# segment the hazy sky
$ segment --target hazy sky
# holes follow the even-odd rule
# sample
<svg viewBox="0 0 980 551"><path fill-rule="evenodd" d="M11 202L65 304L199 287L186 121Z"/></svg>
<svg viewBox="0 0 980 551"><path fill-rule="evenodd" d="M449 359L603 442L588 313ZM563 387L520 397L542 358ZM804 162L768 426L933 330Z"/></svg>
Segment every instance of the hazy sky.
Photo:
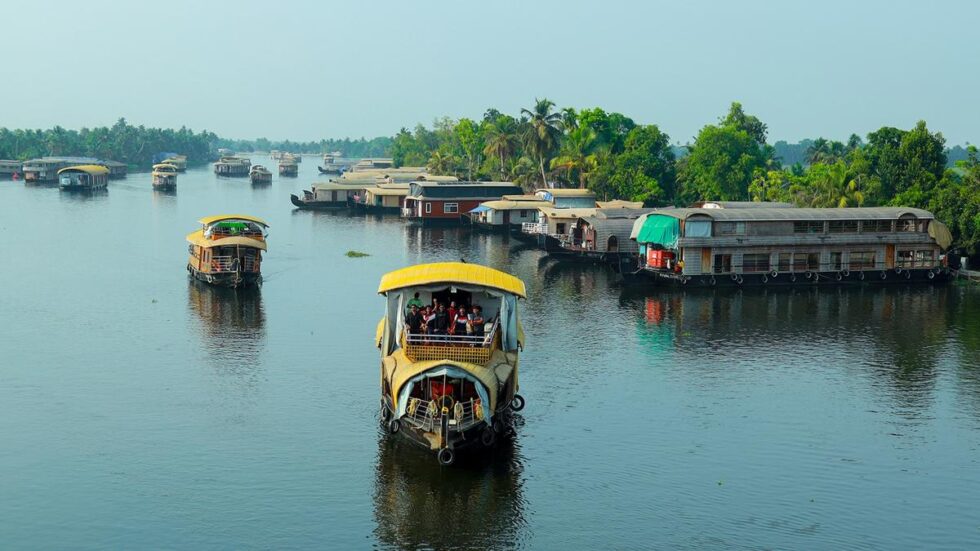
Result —
<svg viewBox="0 0 980 551"><path fill-rule="evenodd" d="M812 1L514 1L244 1L231 3L207 0L148 2L0 0L0 39L5 67L0 71L0 127L108 126L121 116L138 125L207 129L231 138L310 139L385 135L442 116L479 118L488 106L511 114L545 96L562 106L597 107L625 113L641 123L657 123L676 141L688 141L704 124L715 122L734 99L769 125L771 140L824 136L841 139L889 125L907 128L923 118L952 144L980 140L980 2Z"/></svg>

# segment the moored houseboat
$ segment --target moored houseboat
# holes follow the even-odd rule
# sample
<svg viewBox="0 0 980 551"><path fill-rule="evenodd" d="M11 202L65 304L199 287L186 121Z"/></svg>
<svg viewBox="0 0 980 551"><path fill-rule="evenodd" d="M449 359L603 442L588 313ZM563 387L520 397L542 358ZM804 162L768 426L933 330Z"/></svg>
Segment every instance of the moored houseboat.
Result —
<svg viewBox="0 0 980 551"><path fill-rule="evenodd" d="M501 199L488 201L481 203L476 207L470 210L468 214L471 224L476 228L497 232L506 232L519 231L524 223L536 224L538 220L539 208L546 208L551 206L550 202L541 199L535 195L505 195Z"/></svg>
<svg viewBox="0 0 980 551"><path fill-rule="evenodd" d="M540 188L535 190L535 194L541 199L550 203L556 208L592 208L596 207L596 195L594 191L588 189L570 188Z"/></svg>
<svg viewBox="0 0 980 551"><path fill-rule="evenodd" d="M162 190L172 190L176 189L176 183L178 170L176 166L168 163L153 164L151 176L153 189Z"/></svg>
<svg viewBox="0 0 980 551"><path fill-rule="evenodd" d="M79 165L64 168L58 171L59 187L63 190L87 191L107 188L107 184L109 171L106 167L99 165Z"/></svg>
<svg viewBox="0 0 980 551"><path fill-rule="evenodd" d="M346 163L339 162L339 157L332 154L323 154L323 164L318 166L318 171L322 174L341 174L346 171L350 166Z"/></svg>
<svg viewBox="0 0 980 551"><path fill-rule="evenodd" d="M96 164L102 165L108 169L108 175L109 179L119 179L126 178L128 173L128 166L124 163L108 160L96 161Z"/></svg>
<svg viewBox="0 0 980 551"><path fill-rule="evenodd" d="M566 258L583 258L621 265L621 261L628 263L636 258L639 249L638 242L629 238L636 220L655 209L628 208L609 206L606 208L599 208L593 215L580 217L573 224L578 231L566 234L559 239L560 250L553 253Z"/></svg>
<svg viewBox="0 0 980 551"><path fill-rule="evenodd" d="M286 177L294 177L298 176L298 165L294 159L290 156L280 159L278 166L279 175Z"/></svg>
<svg viewBox="0 0 980 551"><path fill-rule="evenodd" d="M351 172L360 172L374 170L380 170L392 168L395 166L392 158L363 158L354 164L351 168ZM404 168L420 169L424 171L424 167L401 167Z"/></svg>
<svg viewBox="0 0 980 551"><path fill-rule="evenodd" d="M949 275L940 253L951 245L950 231L928 211L903 207L843 208L680 208L662 209L642 216L635 221L630 237L638 243L639 252L632 276L644 276L657 283L708 286L732 285L837 284L843 283L938 282L947 280Z"/></svg>
<svg viewBox="0 0 980 551"><path fill-rule="evenodd" d="M509 274L483 266L458 262L414 265L386 274L380 282L378 292L386 297L386 314L377 327L376 343L381 350L381 419L390 434L398 434L435 453L440 464L451 465L463 448L491 448L513 430L513 412L522 410L526 401L517 393L519 354L524 342L518 311L518 299L527 297L524 282ZM424 324L413 305L439 303L437 318ZM461 309L449 320L448 306L454 304ZM464 304L469 314L461 312Z"/></svg>
<svg viewBox="0 0 980 551"><path fill-rule="evenodd" d="M273 175L271 171L270 171L262 165L253 165L250 170L249 175L251 183L256 185L267 184L271 184Z"/></svg>
<svg viewBox="0 0 980 551"><path fill-rule="evenodd" d="M218 162L214 163L214 171L216 175L226 177L248 177L250 172L251 164L250 159L241 157L231 156L220 157Z"/></svg>
<svg viewBox="0 0 980 551"><path fill-rule="evenodd" d="M0 178L9 179L14 179L19 178L23 170L23 162L16 160L0 160Z"/></svg>
<svg viewBox="0 0 980 551"><path fill-rule="evenodd" d="M359 202L366 189L376 187L372 184L345 184L333 182L313 184L310 190L303 190L303 198L291 193L291 201L295 207L305 209L335 209L349 207Z"/></svg>
<svg viewBox="0 0 980 551"><path fill-rule="evenodd" d="M437 181L415 181L410 184L410 191L405 201L405 206L402 210L402 216L408 220L426 225L439 224L460 224L464 216L481 203L492 200L499 199L504 195L515 195L521 193L520 186L511 182Z"/></svg>
<svg viewBox="0 0 980 551"><path fill-rule="evenodd" d="M409 192L409 184L380 184L376 186L364 188L364 193L360 195L360 201L355 204L356 207L367 212L399 214L404 207L406 198Z"/></svg>
<svg viewBox="0 0 980 551"><path fill-rule="evenodd" d="M187 235L190 256L188 260L187 269L192 277L211 284L234 287L261 283L262 279L261 273L262 253L267 250L265 229L269 225L261 219L246 215L218 215L201 219L202 228Z"/></svg>
<svg viewBox="0 0 980 551"><path fill-rule="evenodd" d="M523 239L537 244L539 248L549 252L559 253L564 251L561 243L566 240L575 241L582 241L581 228L575 224L581 218L594 216L598 209L594 207L570 208L558 208L550 207L538 207L538 222L523 223L519 237Z"/></svg>

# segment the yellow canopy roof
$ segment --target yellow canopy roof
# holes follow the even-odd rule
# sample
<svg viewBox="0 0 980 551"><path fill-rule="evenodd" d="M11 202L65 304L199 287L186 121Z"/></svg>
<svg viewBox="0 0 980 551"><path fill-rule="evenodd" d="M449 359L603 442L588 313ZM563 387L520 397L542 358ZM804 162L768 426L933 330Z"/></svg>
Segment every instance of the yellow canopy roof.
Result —
<svg viewBox="0 0 980 551"><path fill-rule="evenodd" d="M175 165L167 163L162 163L158 164L154 164L152 167L154 171L159 170L170 170L175 171L178 169Z"/></svg>
<svg viewBox="0 0 980 551"><path fill-rule="evenodd" d="M108 174L109 170L105 167L100 165L78 165L64 168L58 171L59 176L62 172L71 171L81 171L93 175Z"/></svg>
<svg viewBox="0 0 980 551"><path fill-rule="evenodd" d="M377 292L382 294L392 290L421 285L437 283L456 283L480 286L496 289L522 297L526 297L526 290L524 282L518 278L504 272L480 265L458 262L443 262L411 266L385 274L382 278Z"/></svg>
<svg viewBox="0 0 980 551"><path fill-rule="evenodd" d="M239 236L219 238L220 239L211 239L203 237L203 230L198 230L187 235L186 240L190 243L205 248L211 248L225 246L239 246L255 248L265 251L267 248L265 241Z"/></svg>
<svg viewBox="0 0 980 551"><path fill-rule="evenodd" d="M198 222L204 225L209 225L219 221L232 220L241 220L254 222L263 226L268 227L269 225L262 219L248 215L231 214L233 215L219 215L202 218Z"/></svg>

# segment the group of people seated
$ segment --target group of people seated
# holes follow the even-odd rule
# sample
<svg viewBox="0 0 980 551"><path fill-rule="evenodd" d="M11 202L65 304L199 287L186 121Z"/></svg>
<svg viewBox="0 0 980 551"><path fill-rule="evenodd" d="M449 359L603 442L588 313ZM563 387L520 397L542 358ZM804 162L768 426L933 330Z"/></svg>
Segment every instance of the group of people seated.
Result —
<svg viewBox="0 0 980 551"><path fill-rule="evenodd" d="M408 301L405 322L410 340L438 341L441 336L464 336L473 337L473 342L478 344L485 335L485 326L491 321L484 318L482 307L478 305L457 305L455 301L450 301L449 306L433 297L433 305L423 305L419 297L419 293L415 293L415 297Z"/></svg>

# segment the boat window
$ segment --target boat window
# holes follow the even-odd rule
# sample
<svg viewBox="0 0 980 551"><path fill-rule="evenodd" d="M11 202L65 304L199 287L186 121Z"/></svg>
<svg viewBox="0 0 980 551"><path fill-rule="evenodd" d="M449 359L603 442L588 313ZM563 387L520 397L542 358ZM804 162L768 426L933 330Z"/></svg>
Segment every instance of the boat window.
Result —
<svg viewBox="0 0 980 551"><path fill-rule="evenodd" d="M565 234L566 230L566 224L564 223L558 223L556 226L556 230L558 234Z"/></svg>
<svg viewBox="0 0 980 551"><path fill-rule="evenodd" d="M862 232L884 233L888 233L892 231L892 220L869 220L862 223Z"/></svg>
<svg viewBox="0 0 980 551"><path fill-rule="evenodd" d="M896 263L898 267L909 268L913 267L914 257L914 252L911 250L899 250L897 253Z"/></svg>
<svg viewBox="0 0 980 551"><path fill-rule="evenodd" d="M828 226L828 233L856 233L858 229L858 222L855 220L830 220Z"/></svg>
<svg viewBox="0 0 980 551"><path fill-rule="evenodd" d="M904 232L912 232L921 231L917 229L917 219L913 216L905 216L900 219L898 223L897 231Z"/></svg>
<svg viewBox="0 0 980 551"><path fill-rule="evenodd" d="M425 202L425 212L426 214L430 214L432 211L432 206L431 202Z"/></svg>
<svg viewBox="0 0 980 551"><path fill-rule="evenodd" d="M685 237L711 237L712 222L708 220L687 220L685 224Z"/></svg>
<svg viewBox="0 0 980 551"><path fill-rule="evenodd" d="M849 269L855 270L864 269L871 269L875 267L875 253L872 251L852 251L849 256Z"/></svg>
<svg viewBox="0 0 980 551"><path fill-rule="evenodd" d="M743 254L742 271L745 272L768 272L770 269L770 255L767 253L751 253L747 254Z"/></svg>
<svg viewBox="0 0 980 551"><path fill-rule="evenodd" d="M458 203L450 203L446 202L448 203L444 203L444 208L443 212L447 214L458 213Z"/></svg>
<svg viewBox="0 0 980 551"><path fill-rule="evenodd" d="M820 221L798 221L794 223L794 233L810 233L815 234L824 232L824 222Z"/></svg>
<svg viewBox="0 0 980 551"><path fill-rule="evenodd" d="M737 231L736 223L732 222L715 222L715 231L716 235L735 235Z"/></svg>
<svg viewBox="0 0 980 551"><path fill-rule="evenodd" d="M918 267L929 268L934 267L934 251L930 250L918 250L915 254L915 266Z"/></svg>
<svg viewBox="0 0 980 551"><path fill-rule="evenodd" d="M525 210L520 210L520 217L522 218L526 218L527 214L527 211Z"/></svg>
<svg viewBox="0 0 980 551"><path fill-rule="evenodd" d="M732 270L732 254L714 254L713 273L730 273Z"/></svg>
<svg viewBox="0 0 980 551"><path fill-rule="evenodd" d="M830 270L840 271L842 268L842 252L830 252Z"/></svg>
<svg viewBox="0 0 980 551"><path fill-rule="evenodd" d="M793 258L793 271L799 272L810 271L815 271L819 269L819 253L794 253Z"/></svg>
<svg viewBox="0 0 980 551"><path fill-rule="evenodd" d="M789 271L792 264L792 253L779 253L778 257L777 270L781 272L785 272Z"/></svg>

